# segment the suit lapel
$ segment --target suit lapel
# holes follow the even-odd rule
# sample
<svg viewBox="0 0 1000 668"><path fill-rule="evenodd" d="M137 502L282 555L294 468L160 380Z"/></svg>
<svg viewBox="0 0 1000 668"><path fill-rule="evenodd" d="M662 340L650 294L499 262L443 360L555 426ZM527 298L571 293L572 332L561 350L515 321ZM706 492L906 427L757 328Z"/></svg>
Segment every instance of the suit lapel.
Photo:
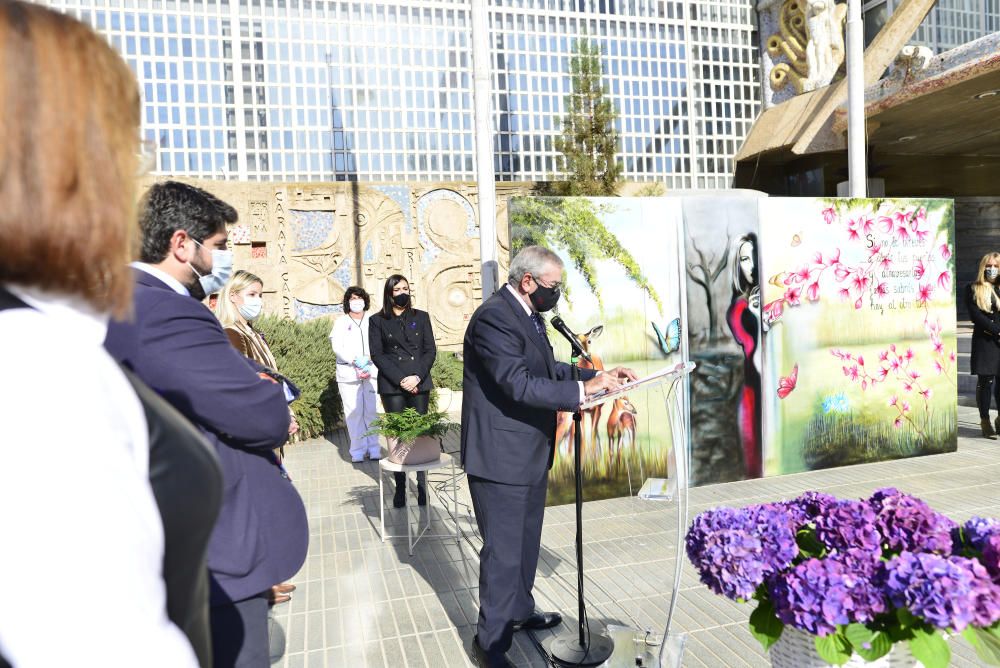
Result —
<svg viewBox="0 0 1000 668"><path fill-rule="evenodd" d="M499 291L507 303L514 313L516 319L520 324L528 339L535 343L542 355L550 375L554 374L554 364L555 362L552 350L548 343L540 337L531 318L525 312L524 307L520 304L515 296L505 287L501 287Z"/></svg>

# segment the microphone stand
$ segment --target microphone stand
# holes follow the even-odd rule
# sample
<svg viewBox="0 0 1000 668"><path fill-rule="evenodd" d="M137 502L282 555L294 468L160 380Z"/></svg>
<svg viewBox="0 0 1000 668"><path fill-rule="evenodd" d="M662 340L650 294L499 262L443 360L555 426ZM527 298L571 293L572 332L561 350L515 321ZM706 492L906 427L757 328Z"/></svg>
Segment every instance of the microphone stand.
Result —
<svg viewBox="0 0 1000 668"><path fill-rule="evenodd" d="M614 643L609 637L602 635L592 636L589 631L584 600L583 533L582 509L583 493L581 448L582 442L582 412L578 406L574 414L574 463L575 485L576 538L575 543L577 567L578 622L578 634L564 632L555 638L550 647L550 655L560 664L571 666L592 666L602 664L610 658L614 649ZM571 359L573 381L580 382L580 370L577 357L574 353Z"/></svg>

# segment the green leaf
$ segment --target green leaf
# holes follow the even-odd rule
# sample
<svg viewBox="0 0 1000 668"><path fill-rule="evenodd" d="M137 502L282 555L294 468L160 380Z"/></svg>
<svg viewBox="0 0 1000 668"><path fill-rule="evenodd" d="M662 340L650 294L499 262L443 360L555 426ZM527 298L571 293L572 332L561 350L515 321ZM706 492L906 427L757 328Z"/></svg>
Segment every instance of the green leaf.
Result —
<svg viewBox="0 0 1000 668"><path fill-rule="evenodd" d="M835 633L824 637L817 636L814 642L817 652L822 659L830 664L839 666L845 664L850 658L852 654L850 644L847 639L839 631Z"/></svg>
<svg viewBox="0 0 1000 668"><path fill-rule="evenodd" d="M780 638L784 625L776 616L773 605L769 600L762 600L749 618L750 630L752 634L761 644L766 652Z"/></svg>
<svg viewBox="0 0 1000 668"><path fill-rule="evenodd" d="M947 668L950 662L951 653L950 648L944 638L938 631L929 629L925 626L913 628L914 636L909 642L910 649L915 658L927 668Z"/></svg>
<svg viewBox="0 0 1000 668"><path fill-rule="evenodd" d="M825 549L824 545L818 540L813 529L802 529L797 532L796 539L801 555L805 558L818 558L824 555Z"/></svg>
<svg viewBox="0 0 1000 668"><path fill-rule="evenodd" d="M962 634L974 649L981 660L987 665L1000 666L1000 625L995 625L988 628L979 628L967 627Z"/></svg>
<svg viewBox="0 0 1000 668"><path fill-rule="evenodd" d="M907 608L897 608L896 612L896 616L901 628L906 629L919 625L921 623Z"/></svg>
<svg viewBox="0 0 1000 668"><path fill-rule="evenodd" d="M875 632L868 644L868 648L857 645L854 646L854 651L868 662L874 661L888 654L892 648L893 643L887 634L880 631Z"/></svg>
<svg viewBox="0 0 1000 668"><path fill-rule="evenodd" d="M855 650L863 648L865 644L869 644L876 633L864 625L856 622L846 626L844 630L844 634Z"/></svg>

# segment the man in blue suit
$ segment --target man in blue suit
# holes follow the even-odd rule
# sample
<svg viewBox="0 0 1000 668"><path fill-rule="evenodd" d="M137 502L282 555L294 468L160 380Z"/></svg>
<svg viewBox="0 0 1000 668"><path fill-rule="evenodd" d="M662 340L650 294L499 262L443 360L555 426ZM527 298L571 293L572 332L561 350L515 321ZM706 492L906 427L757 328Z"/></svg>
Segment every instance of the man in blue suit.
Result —
<svg viewBox="0 0 1000 668"><path fill-rule="evenodd" d="M535 611L532 590L538 561L548 473L553 461L557 410L573 411L587 395L618 387L621 379L635 380L635 373L620 367L604 373L581 369L581 383L571 380L571 366L555 360L540 313L553 309L559 299L564 263L555 253L537 245L524 248L511 263L508 284L482 304L473 315L465 335L461 448L462 462L468 477L475 515L484 544L480 554L480 612L473 648L478 664L491 668L511 665L505 655L515 631L523 629L545 629L562 623L559 613Z"/></svg>
<svg viewBox="0 0 1000 668"><path fill-rule="evenodd" d="M235 350L212 313L200 302L205 296L222 288L232 268L231 252L226 250L226 224L237 219L236 210L203 190L181 183L169 182L152 186L141 204L140 223L142 234L141 262L135 263L134 317L131 321L111 323L105 344L108 351L196 425L216 448L223 469L224 495L221 512L210 540L207 559L211 582L211 617L214 667L264 668L269 665L266 592L296 573L304 561L308 545L308 528L304 505L275 456L274 449L286 442L291 424L286 389Z"/></svg>

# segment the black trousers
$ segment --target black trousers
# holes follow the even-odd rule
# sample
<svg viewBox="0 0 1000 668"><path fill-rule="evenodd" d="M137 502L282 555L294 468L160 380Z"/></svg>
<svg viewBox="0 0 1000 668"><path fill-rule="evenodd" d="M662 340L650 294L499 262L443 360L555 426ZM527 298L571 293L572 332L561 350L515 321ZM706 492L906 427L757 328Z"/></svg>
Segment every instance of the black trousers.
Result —
<svg viewBox="0 0 1000 668"><path fill-rule="evenodd" d="M270 662L268 607L266 592L256 596L229 604L211 606L210 611L214 668L269 668Z"/></svg>
<svg viewBox="0 0 1000 668"><path fill-rule="evenodd" d="M403 411L407 408L414 408L419 414L426 414L429 409L430 392L423 392L415 394L380 394L384 410L388 413L398 413ZM397 472L393 474L395 483L398 489L405 484L405 474ZM424 488L426 477L426 473L420 471L417 475L418 488Z"/></svg>
<svg viewBox="0 0 1000 668"><path fill-rule="evenodd" d="M513 622L527 618L534 612L533 588L538 562L548 477L533 485L508 485L469 475L468 480L477 524L484 541L480 556L478 639L480 645L491 658L500 658L512 645Z"/></svg>
<svg viewBox="0 0 1000 668"><path fill-rule="evenodd" d="M991 404L991 399L995 398L998 410L1000 410L1000 382L995 375L977 375L976 397L977 403L981 419L989 420L989 412Z"/></svg>

